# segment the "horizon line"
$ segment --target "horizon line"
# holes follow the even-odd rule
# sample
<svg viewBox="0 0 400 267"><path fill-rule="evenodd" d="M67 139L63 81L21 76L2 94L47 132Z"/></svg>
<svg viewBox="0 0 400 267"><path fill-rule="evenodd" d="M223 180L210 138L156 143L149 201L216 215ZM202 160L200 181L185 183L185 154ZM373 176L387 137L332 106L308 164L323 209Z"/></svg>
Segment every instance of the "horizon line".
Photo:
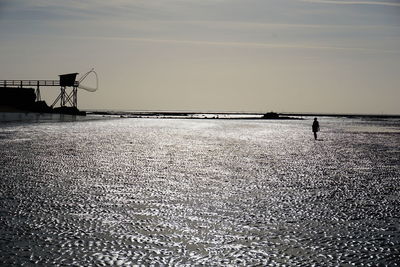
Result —
<svg viewBox="0 0 400 267"><path fill-rule="evenodd" d="M255 115L263 115L270 112L276 113L281 115L304 116L327 116L331 117L350 116L362 116L369 117L367 116L384 117L399 117L400 119L400 114L380 113L352 113L330 112L289 112L267 111L268 112L262 111L216 111L208 110L204 111L198 110L123 110L115 109L117 110L109 109L84 109L85 111L90 112L106 112L123 113L123 112L132 114L135 113L139 114L142 113L157 113L176 114L180 113L191 114L232 114Z"/></svg>

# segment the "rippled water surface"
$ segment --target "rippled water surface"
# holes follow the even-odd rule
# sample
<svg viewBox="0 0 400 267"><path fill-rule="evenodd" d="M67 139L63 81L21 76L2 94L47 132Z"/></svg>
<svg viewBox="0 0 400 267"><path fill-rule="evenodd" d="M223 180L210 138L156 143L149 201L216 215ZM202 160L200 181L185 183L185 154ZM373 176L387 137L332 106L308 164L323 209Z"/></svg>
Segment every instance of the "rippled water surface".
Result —
<svg viewBox="0 0 400 267"><path fill-rule="evenodd" d="M311 118L301 121L193 120L151 119L130 119L29 123L0 123L0 265L65 265L100 266L104 265L183 266L222 266L313 265L321 266L355 264L392 266L399 264L400 242L400 122L395 120L373 121L350 119L320 118L321 130L319 142L312 139Z"/></svg>

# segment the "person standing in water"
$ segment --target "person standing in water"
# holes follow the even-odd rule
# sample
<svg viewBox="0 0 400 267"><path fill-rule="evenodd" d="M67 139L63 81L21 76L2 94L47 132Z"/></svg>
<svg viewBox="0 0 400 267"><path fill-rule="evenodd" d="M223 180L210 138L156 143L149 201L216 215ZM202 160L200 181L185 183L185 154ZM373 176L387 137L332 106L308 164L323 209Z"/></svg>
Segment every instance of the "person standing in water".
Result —
<svg viewBox="0 0 400 267"><path fill-rule="evenodd" d="M314 136L315 140L317 140L317 133L320 129L319 123L317 119L318 118L314 118L314 123L313 121L312 129Z"/></svg>

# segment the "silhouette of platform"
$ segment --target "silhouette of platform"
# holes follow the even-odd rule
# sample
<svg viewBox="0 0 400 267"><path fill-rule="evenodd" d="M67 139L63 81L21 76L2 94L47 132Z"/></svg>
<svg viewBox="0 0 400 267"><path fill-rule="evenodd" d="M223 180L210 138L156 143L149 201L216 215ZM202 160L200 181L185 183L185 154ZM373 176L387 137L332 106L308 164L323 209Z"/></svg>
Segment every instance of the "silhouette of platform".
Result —
<svg viewBox="0 0 400 267"><path fill-rule="evenodd" d="M60 80L0 80L0 87L13 87L42 86L50 87L54 86L55 87L61 87ZM74 81L74 85L72 85L78 87L79 83L78 81Z"/></svg>

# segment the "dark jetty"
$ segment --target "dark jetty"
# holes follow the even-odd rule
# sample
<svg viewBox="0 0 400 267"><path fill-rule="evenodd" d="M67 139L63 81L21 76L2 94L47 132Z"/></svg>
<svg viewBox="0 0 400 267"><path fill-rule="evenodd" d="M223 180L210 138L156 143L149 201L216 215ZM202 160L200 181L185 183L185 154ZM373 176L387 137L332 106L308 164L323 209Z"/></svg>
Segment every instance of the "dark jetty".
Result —
<svg viewBox="0 0 400 267"><path fill-rule="evenodd" d="M280 114L273 112L268 112L262 116L262 119L275 120L301 120L301 118L298 118L286 116L281 116Z"/></svg>
<svg viewBox="0 0 400 267"><path fill-rule="evenodd" d="M64 106L62 107L58 107L53 109L53 113L67 114L70 115L78 115L85 116L87 112L81 111L75 107L70 107Z"/></svg>
<svg viewBox="0 0 400 267"><path fill-rule="evenodd" d="M80 111L74 107L63 107L53 108L49 107L45 101L36 101L36 96L34 88L24 88L4 87L0 87L0 111L7 112L25 112L48 113L54 113L74 115L86 115L86 112Z"/></svg>
<svg viewBox="0 0 400 267"><path fill-rule="evenodd" d="M278 113L273 112L269 112L265 114L264 114L262 118L265 119L279 119L280 117Z"/></svg>

